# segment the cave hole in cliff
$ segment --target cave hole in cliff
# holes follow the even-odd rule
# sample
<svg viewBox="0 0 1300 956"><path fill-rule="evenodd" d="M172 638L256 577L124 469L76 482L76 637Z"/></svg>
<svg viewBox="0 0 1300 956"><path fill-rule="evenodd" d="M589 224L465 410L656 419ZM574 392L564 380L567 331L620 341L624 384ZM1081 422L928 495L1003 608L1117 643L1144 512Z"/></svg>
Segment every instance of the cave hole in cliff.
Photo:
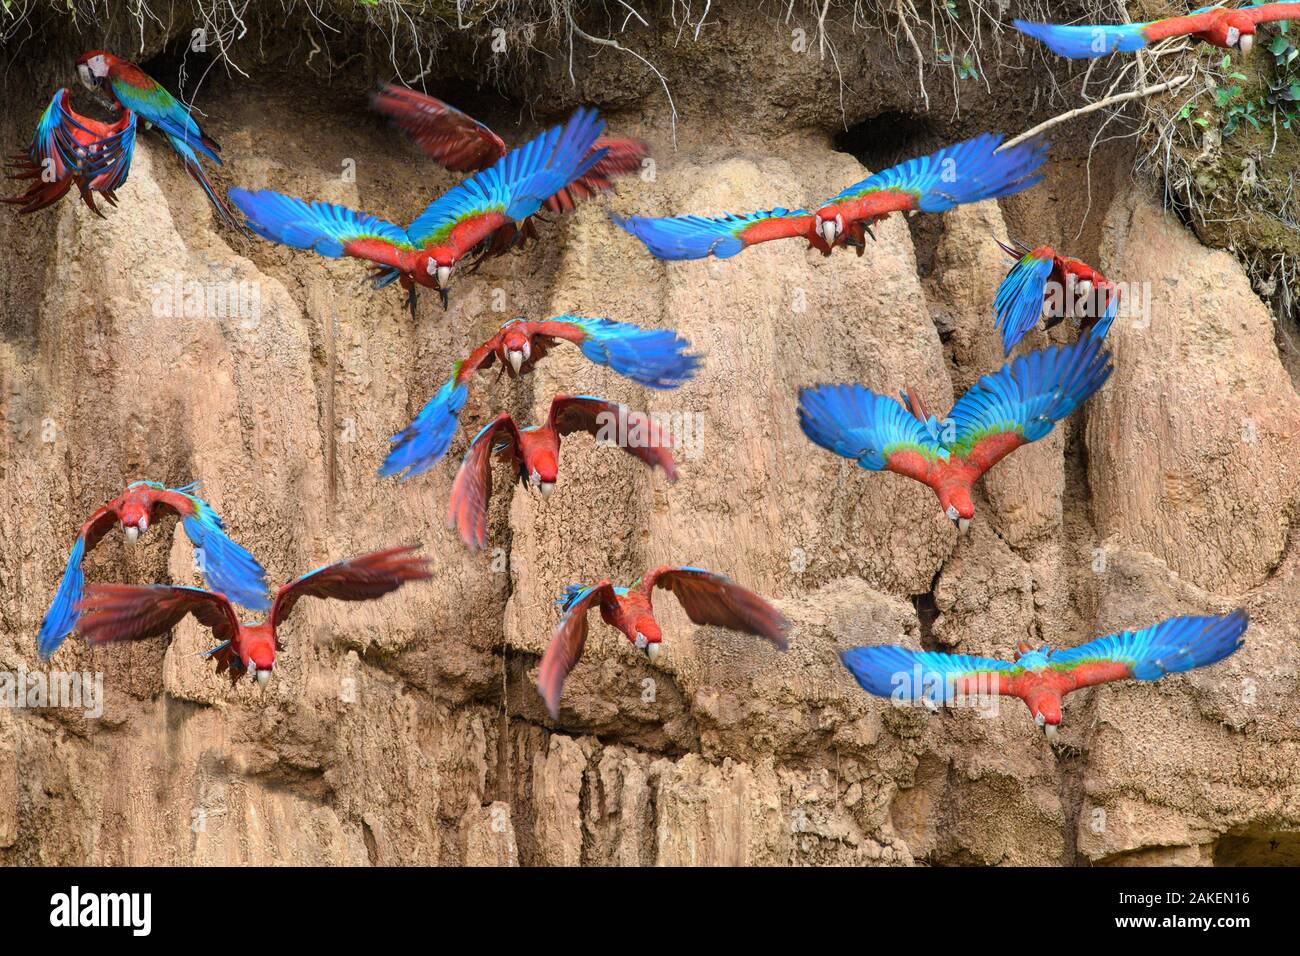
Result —
<svg viewBox="0 0 1300 956"><path fill-rule="evenodd" d="M834 141L835 149L851 154L873 173L898 164L907 159L932 152L946 145L950 138L937 131L928 117L897 111L887 111L867 119L837 134ZM919 274L923 279L932 272L935 253L943 229L941 217L918 215L906 219L915 247Z"/></svg>
<svg viewBox="0 0 1300 956"><path fill-rule="evenodd" d="M917 616L922 647L928 650L934 650L938 648L933 636L933 627L941 612L937 604L934 591L938 578L937 574L929 592L910 595L910 599Z"/></svg>
<svg viewBox="0 0 1300 956"><path fill-rule="evenodd" d="M1300 866L1300 833L1290 832L1251 831L1239 834L1226 834L1213 844L1212 857L1215 866Z"/></svg>

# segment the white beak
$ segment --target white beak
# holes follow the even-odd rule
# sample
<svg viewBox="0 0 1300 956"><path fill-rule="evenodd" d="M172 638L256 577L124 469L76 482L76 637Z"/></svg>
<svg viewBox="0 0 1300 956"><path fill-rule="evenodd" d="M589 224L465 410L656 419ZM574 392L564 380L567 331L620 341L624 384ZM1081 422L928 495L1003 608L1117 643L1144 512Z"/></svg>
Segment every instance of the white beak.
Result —
<svg viewBox="0 0 1300 956"><path fill-rule="evenodd" d="M518 374L524 359L523 351L510 350L507 354L510 363L515 373Z"/></svg>
<svg viewBox="0 0 1300 956"><path fill-rule="evenodd" d="M646 652L649 660L654 661L658 660L662 653L662 646L661 642L647 643Z"/></svg>
<svg viewBox="0 0 1300 956"><path fill-rule="evenodd" d="M539 482L538 484L541 495L543 498L548 497L554 488L554 482Z"/></svg>
<svg viewBox="0 0 1300 956"><path fill-rule="evenodd" d="M970 528L971 519L965 518L959 518L957 523L958 529L960 534L966 534Z"/></svg>
<svg viewBox="0 0 1300 956"><path fill-rule="evenodd" d="M436 270L436 281L439 288L443 289L447 288L451 269L447 266L439 266Z"/></svg>
<svg viewBox="0 0 1300 956"><path fill-rule="evenodd" d="M1252 48L1253 44L1253 35L1249 34L1243 34L1240 39L1240 49L1243 54L1248 54Z"/></svg>
<svg viewBox="0 0 1300 956"><path fill-rule="evenodd" d="M265 690L271 676L271 672L268 668L264 670L258 670L255 675L258 685Z"/></svg>
<svg viewBox="0 0 1300 956"><path fill-rule="evenodd" d="M133 544L137 542L140 532L140 528L133 526L125 527L124 529L125 536L128 543Z"/></svg>
<svg viewBox="0 0 1300 956"><path fill-rule="evenodd" d="M1047 738L1054 738L1057 734L1057 725L1053 724L1044 724L1044 731Z"/></svg>
<svg viewBox="0 0 1300 956"><path fill-rule="evenodd" d="M837 234L835 222L830 220L822 220L819 225L819 230L822 236L828 245L833 245Z"/></svg>

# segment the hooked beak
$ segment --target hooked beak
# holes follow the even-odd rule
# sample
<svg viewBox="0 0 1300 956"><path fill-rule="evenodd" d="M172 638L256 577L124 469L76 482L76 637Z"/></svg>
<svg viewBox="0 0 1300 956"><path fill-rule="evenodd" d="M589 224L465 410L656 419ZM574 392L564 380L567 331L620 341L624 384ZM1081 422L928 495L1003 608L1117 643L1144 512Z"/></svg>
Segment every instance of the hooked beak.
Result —
<svg viewBox="0 0 1300 956"><path fill-rule="evenodd" d="M1053 738L1057 735L1058 727L1054 724L1047 724L1045 723L1043 728L1046 736L1049 739Z"/></svg>
<svg viewBox="0 0 1300 956"><path fill-rule="evenodd" d="M959 518L957 522L957 527L960 534L966 534L969 530L971 519L965 518Z"/></svg>
<svg viewBox="0 0 1300 956"><path fill-rule="evenodd" d="M649 661L657 661L662 653L662 643L660 642L647 643L646 651Z"/></svg>
<svg viewBox="0 0 1300 956"><path fill-rule="evenodd" d="M126 539L129 544L134 544L137 542L140 532L140 528L135 526L129 526L124 528L124 532Z"/></svg>
<svg viewBox="0 0 1300 956"><path fill-rule="evenodd" d="M554 489L555 483L553 482L538 481L538 485L541 496L544 498L548 497Z"/></svg>
<svg viewBox="0 0 1300 956"><path fill-rule="evenodd" d="M827 245L833 245L836 238L836 227L834 221L828 220L820 220L818 226L820 232Z"/></svg>
<svg viewBox="0 0 1300 956"><path fill-rule="evenodd" d="M77 68L80 81L87 90L95 90L98 84L89 67L87 64L80 64Z"/></svg>
<svg viewBox="0 0 1300 956"><path fill-rule="evenodd" d="M515 373L518 374L524 360L523 351L511 350L507 352L508 360Z"/></svg>
<svg viewBox="0 0 1300 956"><path fill-rule="evenodd" d="M1248 55L1253 46L1253 34L1243 34L1240 39L1239 45L1241 51L1244 55Z"/></svg>

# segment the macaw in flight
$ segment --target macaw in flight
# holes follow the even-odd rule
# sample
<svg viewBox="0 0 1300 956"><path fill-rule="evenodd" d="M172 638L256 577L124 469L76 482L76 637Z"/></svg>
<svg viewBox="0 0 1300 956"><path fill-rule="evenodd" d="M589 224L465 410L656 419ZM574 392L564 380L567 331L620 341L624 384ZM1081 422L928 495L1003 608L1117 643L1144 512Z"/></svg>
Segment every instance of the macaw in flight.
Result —
<svg viewBox="0 0 1300 956"><path fill-rule="evenodd" d="M886 469L928 485L937 495L942 512L965 534L975 513L971 493L975 481L1014 449L1047 436L1055 425L1095 393L1111 374L1110 355L1103 347L1109 319L1076 342L1059 349L1056 345L1020 356L994 374L985 375L955 403L946 421L929 414L913 390L904 389L901 401L876 393L861 385L822 385L801 390L798 411L801 428L811 441L870 470Z"/></svg>
<svg viewBox="0 0 1300 956"><path fill-rule="evenodd" d="M427 94L388 83L372 99L373 108L386 116L435 163L452 172L477 172L502 159L509 152L504 141L488 127L452 106ZM614 177L638 172L649 153L648 144L638 139L616 139L601 136L592 144L591 151L605 150L604 154L589 171L545 200L544 209L558 214L572 211L578 202L612 188ZM519 243L537 239L532 216L518 224L509 221L497 230L474 263L474 269L488 256L502 255Z"/></svg>
<svg viewBox="0 0 1300 956"><path fill-rule="evenodd" d="M1060 56L1073 59L1088 59L1101 57L1117 51L1134 52L1154 43L1173 37L1186 36L1225 49L1238 48L1244 54L1250 53L1258 24L1262 23L1300 19L1300 3L1258 3L1235 8L1217 4L1199 8L1188 14L1147 22L1107 25L1061 25L1013 20L1013 25L1024 34L1038 39Z"/></svg>
<svg viewBox="0 0 1300 956"><path fill-rule="evenodd" d="M544 498L551 493L557 480L561 438L577 431L587 432L599 441L611 441L652 468L660 467L670 483L677 478L670 437L645 413L631 410L628 406L591 396L555 395L545 425L520 428L508 413L502 413L484 426L474 438L455 477L449 500L447 526L456 529L471 552L487 547L487 506L492 488L491 457L493 453L514 470L525 487L531 480Z"/></svg>
<svg viewBox="0 0 1300 956"><path fill-rule="evenodd" d="M247 673L264 689L273 672L277 652L284 650L277 633L300 597L314 597L358 601L378 599L411 581L427 580L433 577L425 558L416 555L414 547L399 547L366 554L317 569L279 588L267 619L260 624L241 624L230 601L224 594L186 586L155 585L141 586L109 584L91 585L79 607L81 615L77 630L93 645L124 639L144 639L168 632L190 612L203 625L211 629L220 643L203 655L217 661L216 673L228 671L233 684Z"/></svg>
<svg viewBox="0 0 1300 956"><path fill-rule="evenodd" d="M1031 250L1022 244L1009 245L994 240L1016 263L999 286L995 296L994 309L997 326L1002 335L1005 355L1009 355L1023 336L1036 327L1046 308L1048 318L1043 328L1049 329L1067 317L1078 317L1091 326L1117 303L1119 290L1098 271L1080 260L1060 255L1050 246L1044 245Z"/></svg>
<svg viewBox="0 0 1300 956"><path fill-rule="evenodd" d="M103 97L111 108L132 112L165 135L189 174L201 187L224 224L236 226L234 217L205 174L199 159L200 154L220 166L219 145L201 131L190 110L135 64L101 50L91 50L77 59L76 67L80 81L85 88Z"/></svg>
<svg viewBox="0 0 1300 956"><path fill-rule="evenodd" d="M397 475L403 480L422 473L439 462L449 448L475 373L499 361L501 372L513 378L528 374L560 339L578 345L588 360L607 367L639 384L658 389L675 388L693 376L700 358L685 351L691 344L671 330L649 329L607 319L565 315L539 322L517 318L507 321L500 330L453 368L452 375L406 429L391 438L394 446L378 472L385 477Z"/></svg>
<svg viewBox="0 0 1300 956"><path fill-rule="evenodd" d="M1248 618L1245 609L1222 616L1183 616L1170 618L1141 630L1106 636L1073 648L1054 650L1046 645L1034 651L1027 642L1020 642L1014 661L914 650L894 645L856 647L841 654L841 660L863 689L874 695L904 701L921 702L933 708L959 699L1004 696L1018 697L1026 703L1036 724L1050 737L1054 737L1060 724L1063 698L1073 691L1107 682L1128 679L1147 681L1216 663L1243 647Z"/></svg>
<svg viewBox="0 0 1300 956"><path fill-rule="evenodd" d="M398 280L408 292L408 303L414 318L416 285L436 288L446 309L451 272L464 256L485 249L504 226L516 227L536 213L546 200L587 174L606 154L593 146L604 127L595 110L578 109L565 125L551 128L436 199L406 228L349 208L323 202L308 203L270 190L230 190L230 199L243 211L252 230L268 240L333 258L345 255L374 263L371 279L376 289Z"/></svg>
<svg viewBox="0 0 1300 956"><path fill-rule="evenodd" d="M1037 184L1044 177L1034 174L1047 158L1047 141L1035 138L1000 151L1003 135L986 133L927 156L911 159L850 186L813 212L780 208L747 214L707 218L693 215L665 218L613 217L617 224L641 240L656 258L667 260L697 259L711 256L728 259L754 243L787 238L801 238L828 257L835 246L852 245L862 255L867 234L873 239L872 225L894 212L942 213L958 205L1011 195Z"/></svg>
<svg viewBox="0 0 1300 956"><path fill-rule="evenodd" d="M652 597L655 587L673 592L693 623L721 627L765 638L782 651L786 650L789 621L762 597L734 583L726 576L697 568L658 566L629 588L614 586L607 579L594 586L569 585L556 602L564 612L542 657L537 684L552 719L557 719L563 682L583 652L588 626L588 612L597 606L605 623L621 631L635 647L645 652L652 662L661 654L662 633L652 611Z"/></svg>
<svg viewBox="0 0 1300 956"><path fill-rule="evenodd" d="M96 215L103 216L92 195L98 191L112 206L116 204L115 192L126 182L133 154L136 131L136 115L127 109L113 124L105 123L79 114L68 105L69 90L65 88L56 92L40 119L28 151L13 158L11 178L31 181L31 185L23 195L0 198L0 202L20 206L19 213L31 213L57 203L75 183L83 201Z"/></svg>
<svg viewBox="0 0 1300 956"><path fill-rule="evenodd" d="M261 611L269 608L265 571L251 554L226 535L222 520L212 507L196 494L198 482L173 490L153 481L137 481L128 485L124 492L95 511L83 525L74 544L56 595L42 622L38 638L38 653L47 660L75 627L84 585L83 558L118 523L132 545L148 528L170 513L177 516L196 550L196 562L206 582L244 606Z"/></svg>

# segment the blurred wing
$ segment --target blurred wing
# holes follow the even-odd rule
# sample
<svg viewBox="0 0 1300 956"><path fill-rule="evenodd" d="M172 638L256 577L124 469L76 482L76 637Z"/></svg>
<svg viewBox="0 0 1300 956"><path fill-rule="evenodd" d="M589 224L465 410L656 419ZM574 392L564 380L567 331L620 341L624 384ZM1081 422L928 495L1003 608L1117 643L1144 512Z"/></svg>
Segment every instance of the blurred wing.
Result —
<svg viewBox="0 0 1300 956"><path fill-rule="evenodd" d="M966 141L946 147L930 155L911 159L883 171L847 188L827 202L833 204L863 199L874 193L903 193L914 197L915 208L928 213L943 212L955 206L1014 194L1041 182L1043 176L1034 174L1047 158L1047 141L1035 138L999 152L1003 138L1002 134L985 133Z"/></svg>
<svg viewBox="0 0 1300 956"><path fill-rule="evenodd" d="M811 441L837 454L855 461L860 467L870 470L887 469L925 483L931 466L938 458L947 458L948 454L929 425L915 417L897 401L874 392L861 385L822 385L801 390L798 411L801 428Z"/></svg>
<svg viewBox="0 0 1300 956"><path fill-rule="evenodd" d="M557 395L553 400L550 411L550 424L561 436L584 430L600 441L611 443L637 458L651 468L661 467L670 483L677 478L670 436L646 413L633 410L622 404L591 396L571 396Z"/></svg>
<svg viewBox="0 0 1300 956"><path fill-rule="evenodd" d="M487 508L492 488L491 457L494 452L510 449L510 457L517 455L519 440L517 428L509 413L501 413L481 429L472 442L455 477L449 498L447 518L448 526L456 529L471 552L487 546Z"/></svg>
<svg viewBox="0 0 1300 956"><path fill-rule="evenodd" d="M320 202L311 203L270 190L251 192L236 188L229 191L230 200L246 215L248 225L255 233L271 241L299 249L311 250L324 257L337 258L346 255L407 271L410 263L404 254L415 249L406 232L396 225L373 216L330 203Z"/></svg>
<svg viewBox="0 0 1300 956"><path fill-rule="evenodd" d="M667 590L675 595L690 618L696 624L717 626L764 637L783 651L787 646L786 632L791 624L780 612L762 597L736 584L725 576L697 568L660 566L644 576L641 587L648 600L656 587Z"/></svg>
<svg viewBox="0 0 1300 956"><path fill-rule="evenodd" d="M288 616L299 598L304 597L329 598L350 601L373 600L390 593L410 581L431 579L432 575L426 559L418 555L416 546L406 546L373 552L317 569L280 588L273 604L270 617L273 630L278 627Z"/></svg>
<svg viewBox="0 0 1300 956"><path fill-rule="evenodd" d="M895 645L856 647L842 653L841 660L864 690L874 695L902 701L924 701L937 706L963 696L980 696L1010 693L1010 679L1022 671L1019 666L1011 662L979 657L913 650Z"/></svg>
<svg viewBox="0 0 1300 956"><path fill-rule="evenodd" d="M1063 348L1053 346L1020 356L997 372L983 377L956 402L949 416L956 429L954 441L947 446L950 453L974 465L981 474L1016 448L1046 436L1058 421L1068 415L1098 390L1111 374L1110 354L1104 350L1104 336L1094 332Z"/></svg>
<svg viewBox="0 0 1300 956"><path fill-rule="evenodd" d="M144 639L168 632L188 613L193 613L200 623L211 629L218 640L229 641L235 637L239 624L233 608L222 595L192 587L160 585L140 586L109 584L89 586L85 599L79 604L80 618L76 628L92 644L125 639Z"/></svg>
<svg viewBox="0 0 1300 956"><path fill-rule="evenodd" d="M106 505L96 511L83 525L72 549L56 594L43 620L38 636L38 653L42 659L48 659L58 648L77 623L78 615L77 606L82 599L84 585L83 558L118 521L116 512Z"/></svg>
<svg viewBox="0 0 1300 956"><path fill-rule="evenodd" d="M507 220L519 222L534 214L545 200L587 172L604 154L591 148L603 128L603 122L593 110L579 109L564 126L549 129L521 148L509 152L492 166L455 187L429 205L408 229L411 241L424 249L436 245L456 244L462 253L467 252ZM483 224L462 238L456 231L457 227L482 218Z"/></svg>
<svg viewBox="0 0 1300 956"><path fill-rule="evenodd" d="M1108 25L1060 25L1013 20L1013 25L1023 33L1040 41L1061 56L1073 59L1086 59L1102 57L1114 52L1133 52L1143 48L1148 44L1176 36L1193 34L1211 27L1220 8L1216 6L1204 8L1189 15L1148 22ZM1300 4L1283 5L1300 9Z"/></svg>
<svg viewBox="0 0 1300 956"><path fill-rule="evenodd" d="M1238 8L1238 12L1247 14L1255 24L1288 20L1300 20L1300 3L1262 3Z"/></svg>
<svg viewBox="0 0 1300 956"><path fill-rule="evenodd" d="M545 205L548 210L558 213L572 211L576 203L613 187L613 177L639 172L649 153L648 145L644 141L633 139L612 139L601 137L593 144L592 150L605 150L602 158L584 175L546 200Z"/></svg>
<svg viewBox="0 0 1300 956"><path fill-rule="evenodd" d="M250 553L226 535L221 518L205 500L181 490L168 490L157 495L157 503L175 511L181 516L182 526L196 549L198 565L208 586L240 605L263 612L270 608L265 571Z"/></svg>
<svg viewBox="0 0 1300 956"><path fill-rule="evenodd" d="M642 241L655 257L662 260L688 260L709 257L730 258L752 244L778 239L814 236L811 215L805 211L777 208L744 215L727 215L715 218L692 216L660 218L611 216L616 224Z"/></svg>
<svg viewBox="0 0 1300 956"><path fill-rule="evenodd" d="M1004 353L1008 355L1023 336L1036 327L1042 315L1045 287L1053 267L1054 258L1039 256L1031 252L1022 256L1012 268L997 289L994 305L995 318L1003 339Z"/></svg>
<svg viewBox="0 0 1300 956"><path fill-rule="evenodd" d="M505 144L491 129L441 100L420 92L392 84L387 84L372 98L372 105L379 112L387 116L430 158L444 168L456 172L473 172L485 168L505 155L507 151Z"/></svg>
<svg viewBox="0 0 1300 956"><path fill-rule="evenodd" d="M1222 616L1190 616L1174 617L1138 631L1129 631L1097 639L1075 648L1051 652L1048 662L1053 669L1072 672L1078 688L1131 677L1138 680L1156 680L1163 676L1213 664L1229 656L1243 645L1249 617L1243 608Z"/></svg>
<svg viewBox="0 0 1300 956"><path fill-rule="evenodd" d="M615 603L615 592L609 581L581 590L568 601L567 609L561 618L542 657L537 680L537 687L553 720L558 720L559 706L563 683L581 655L584 647L588 628L587 616L589 611L603 602Z"/></svg>
<svg viewBox="0 0 1300 956"><path fill-rule="evenodd" d="M690 343L670 329L644 329L635 325L605 319L563 315L539 324L535 334L566 340L578 345L588 360L607 367L639 384L658 389L675 388L693 376L700 362L699 356L687 353Z"/></svg>

